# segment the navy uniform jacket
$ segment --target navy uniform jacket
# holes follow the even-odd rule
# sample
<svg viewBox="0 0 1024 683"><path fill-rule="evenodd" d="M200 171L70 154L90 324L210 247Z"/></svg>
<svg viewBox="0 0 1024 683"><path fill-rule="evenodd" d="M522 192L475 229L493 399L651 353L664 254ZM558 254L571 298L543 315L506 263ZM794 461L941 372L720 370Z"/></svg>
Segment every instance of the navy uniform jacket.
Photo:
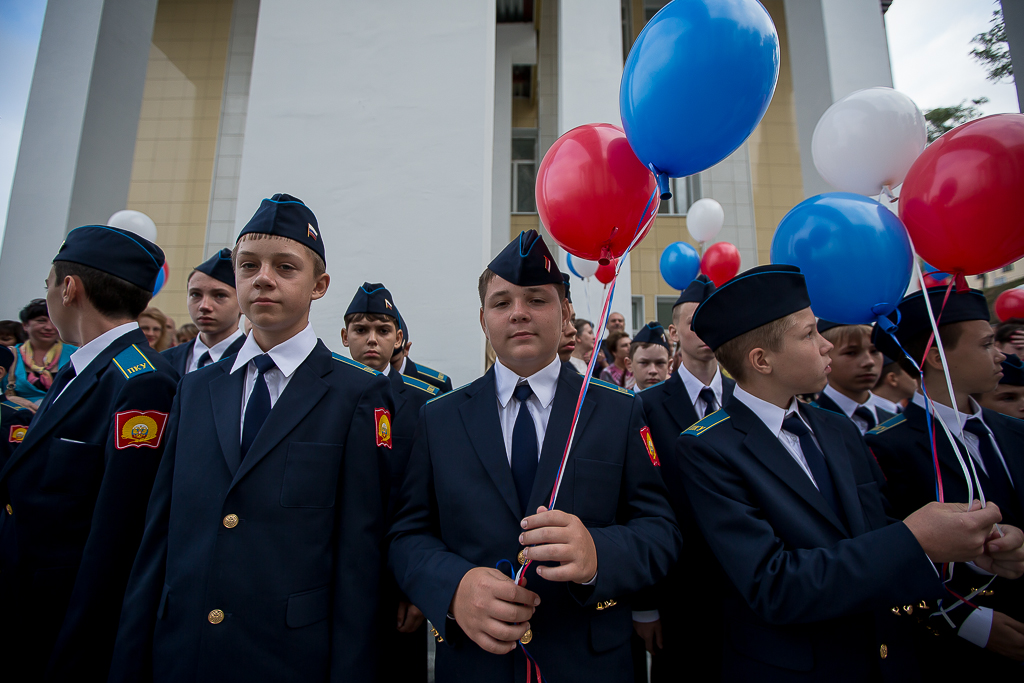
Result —
<svg viewBox="0 0 1024 683"><path fill-rule="evenodd" d="M847 416L843 409L827 394L822 391L812 405L819 408L837 413L843 416ZM894 417L894 414L875 405L875 411L878 425Z"/></svg>
<svg viewBox="0 0 1024 683"><path fill-rule="evenodd" d="M530 622L533 636L529 649L547 680L628 681L632 676L630 595L663 577L680 552L681 540L661 479L640 433L644 426L639 400L627 392L599 381L592 384L582 407L574 443L555 507L578 516L593 536L598 556L598 575L594 586L547 582L528 569L528 588L541 596L541 604ZM501 432L493 368L472 384L428 402L422 413L408 469L397 503L397 515L391 530L390 565L402 589L427 616L450 647L438 646L436 657L436 679L513 683L525 680L526 666L521 647L504 656L487 653L466 637L446 615L460 580L473 567L494 567L503 558L516 564L523 518ZM528 508L532 511L548 502L566 442L583 377L562 366Z"/></svg>
<svg viewBox="0 0 1024 683"><path fill-rule="evenodd" d="M179 344L162 352L162 354L173 366L182 378L187 372L192 350L195 344L195 338L184 344ZM224 351L220 358L225 358L235 355L241 348L245 341L246 337L242 335L229 345Z"/></svg>
<svg viewBox="0 0 1024 683"><path fill-rule="evenodd" d="M645 607L659 610L666 647L653 659L652 678L678 678L678 667L689 665L693 657L705 657L707 652L719 652L721 648L721 611L723 575L697 525L685 493L678 464L669 462L677 458L676 443L680 434L700 419L678 372L673 372L669 378L640 392L644 415L662 464L662 473L682 535L687 545L687 559L676 564L668 576L644 597ZM728 401L735 386L735 381L722 376L723 401Z"/></svg>
<svg viewBox="0 0 1024 683"><path fill-rule="evenodd" d="M31 411L7 399L4 395L0 392L0 470L5 465L11 453L21 442L24 438L26 429L34 415ZM2 525L2 517L0 517L0 525Z"/></svg>
<svg viewBox="0 0 1024 683"><path fill-rule="evenodd" d="M852 421L826 411L800 405L826 458L847 523L841 521L780 441L749 408L733 397L721 410L697 423L680 436L677 445L681 474L699 526L732 584L724 596L725 646L723 652L723 681L816 681L917 680L918 672L909 617L895 614L890 609L942 595L938 574L907 527L888 518L876 466Z"/></svg>
<svg viewBox="0 0 1024 683"><path fill-rule="evenodd" d="M404 374L411 376L441 389L441 393L446 393L452 391L453 387L451 380L447 375L422 365L417 364L407 357Z"/></svg>
<svg viewBox="0 0 1024 683"><path fill-rule="evenodd" d="M393 410L389 384L378 372L331 353L320 341L289 381L237 472L232 476L224 453L240 450L241 408L245 369L230 374L234 355L183 377L171 414L167 452L161 464L146 517L146 530L125 596L110 678L114 681L273 681L374 680L375 657L373 640L387 476L386 448L377 446L375 410Z"/></svg>
<svg viewBox="0 0 1024 683"><path fill-rule="evenodd" d="M896 515L902 517L936 499L936 483L924 409L911 401L901 414L869 431L866 440L888 480L888 495ZM927 638L946 650L928 660L940 670L954 675L957 663L972 668L991 669L997 665L1016 666L1011 661L987 652L952 633L942 617L929 619L930 625L948 638ZM983 420L992 432L1011 473L1019 503L1024 482L1024 422L983 408ZM966 502L968 493L962 469L940 424L935 429L939 463L945 502ZM1024 581L998 578L988 587L992 593L978 596L971 602L1001 611L1019 621L1024 621ZM966 566L955 568L951 589L960 595L982 585L989 578L979 576ZM1024 526L1024 521L1013 514L1011 503L995 496L994 502L1000 506L1005 523L1020 527ZM961 607L950 612L957 629L970 613L968 609ZM955 598L947 595L944 604L955 602ZM978 472L984 484L986 477L979 467ZM991 486L985 492L991 498Z"/></svg>
<svg viewBox="0 0 1024 683"><path fill-rule="evenodd" d="M39 680L43 671L51 680L102 679L109 664L124 590L141 537L148 498L166 440L166 421L174 397L177 375L164 358L149 347L141 330L136 329L116 339L82 371L51 406L48 394L23 440L0 473L0 495L7 511L0 536L0 612L6 615L0 628L0 654L5 681ZM70 362L62 371L72 371Z"/></svg>

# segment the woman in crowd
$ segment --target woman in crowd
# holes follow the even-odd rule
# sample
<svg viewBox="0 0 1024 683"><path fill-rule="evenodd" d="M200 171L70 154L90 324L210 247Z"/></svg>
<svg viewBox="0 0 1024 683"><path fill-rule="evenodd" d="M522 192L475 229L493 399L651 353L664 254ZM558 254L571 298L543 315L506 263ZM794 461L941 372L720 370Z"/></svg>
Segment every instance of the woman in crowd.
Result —
<svg viewBox="0 0 1024 683"><path fill-rule="evenodd" d="M608 336L606 343L613 355L613 362L601 371L600 379L615 384L620 387L629 388L635 383L633 376L625 367L625 362L628 355L631 339L629 335L622 331L615 331Z"/></svg>
<svg viewBox="0 0 1024 683"><path fill-rule="evenodd" d="M7 393L9 400L34 411L52 383L59 369L65 365L76 347L61 342L56 327L50 322L45 299L35 299L22 309L19 315L27 340L15 347L16 357L14 372L9 375Z"/></svg>
<svg viewBox="0 0 1024 683"><path fill-rule="evenodd" d="M173 346L170 340L171 334L167 327L167 316L157 308L150 306L144 310L138 319L139 325L146 337L149 344L154 350L161 352Z"/></svg>
<svg viewBox="0 0 1024 683"><path fill-rule="evenodd" d="M0 345L8 346L12 348L28 339L20 322L12 320L4 320L0 322Z"/></svg>

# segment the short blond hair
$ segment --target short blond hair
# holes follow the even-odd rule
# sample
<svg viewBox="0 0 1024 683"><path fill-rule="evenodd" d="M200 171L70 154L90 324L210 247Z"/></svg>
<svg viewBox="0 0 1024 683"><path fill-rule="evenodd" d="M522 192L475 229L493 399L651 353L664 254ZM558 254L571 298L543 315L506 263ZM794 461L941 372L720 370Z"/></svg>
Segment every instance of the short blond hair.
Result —
<svg viewBox="0 0 1024 683"><path fill-rule="evenodd" d="M269 239L289 240L299 244L313 260L314 272L314 279L318 278L326 272L326 266L323 258L308 246L290 238L278 235L274 235L265 233L247 233L239 238L231 253L232 268L236 267L236 258L239 246L243 240L254 241Z"/></svg>
<svg viewBox="0 0 1024 683"><path fill-rule="evenodd" d="M825 330L819 334L832 344L838 349L848 342L854 334L859 333L867 336L870 344L870 337L872 330L871 325L838 325Z"/></svg>
<svg viewBox="0 0 1024 683"><path fill-rule="evenodd" d="M790 314L749 331L724 343L714 352L716 358L722 367L734 378L738 381L742 381L746 376L748 368L747 358L753 349L760 348L776 352L781 350L785 334L795 322L794 314Z"/></svg>

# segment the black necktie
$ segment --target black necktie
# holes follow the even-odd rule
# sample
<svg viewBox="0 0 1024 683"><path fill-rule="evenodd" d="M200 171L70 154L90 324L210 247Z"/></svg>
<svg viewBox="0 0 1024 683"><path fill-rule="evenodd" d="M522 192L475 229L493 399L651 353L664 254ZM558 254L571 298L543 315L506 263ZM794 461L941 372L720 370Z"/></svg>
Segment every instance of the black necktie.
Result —
<svg viewBox="0 0 1024 683"><path fill-rule="evenodd" d="M519 410L513 429L511 453L511 469L522 511L526 515L532 514L527 508L538 464L538 442L535 424L526 402L533 393L528 383L516 387L513 393L514 398L519 402Z"/></svg>
<svg viewBox="0 0 1024 683"><path fill-rule="evenodd" d="M706 417L716 411L716 407L717 401L713 390L709 387L705 387L700 390L698 397L705 403L704 413L702 417Z"/></svg>
<svg viewBox="0 0 1024 683"><path fill-rule="evenodd" d="M204 367L212 361L209 351L205 351L198 359L197 369Z"/></svg>
<svg viewBox="0 0 1024 683"><path fill-rule="evenodd" d="M72 363L68 362L58 373L50 387L38 412L42 413L52 405L65 388L76 375L76 371Z"/></svg>
<svg viewBox="0 0 1024 683"><path fill-rule="evenodd" d="M810 431L800 418L797 413L792 413L783 420L783 429L788 432L798 437L801 449L819 490L835 514L842 520L844 516L838 503L835 488L827 464L821 451L816 444Z"/></svg>
<svg viewBox="0 0 1024 683"><path fill-rule="evenodd" d="M265 353L252 359L258 370L258 374L255 380L254 387L247 403L244 415L241 448L241 456L243 460L258 434L271 410L270 392L265 377L265 373L276 366L272 358Z"/></svg>
<svg viewBox="0 0 1024 683"><path fill-rule="evenodd" d="M988 499L992 500L1003 509L1004 516L1009 524L1011 519L1019 519L1020 513L1020 506L1016 495L1002 463L993 445L989 429L980 419L972 417L965 422L963 427L964 431L977 436L979 440L979 451L987 476L987 482L983 485Z"/></svg>
<svg viewBox="0 0 1024 683"><path fill-rule="evenodd" d="M876 426L877 421L872 411L865 406L858 406L855 410L853 414L866 422L868 431Z"/></svg>

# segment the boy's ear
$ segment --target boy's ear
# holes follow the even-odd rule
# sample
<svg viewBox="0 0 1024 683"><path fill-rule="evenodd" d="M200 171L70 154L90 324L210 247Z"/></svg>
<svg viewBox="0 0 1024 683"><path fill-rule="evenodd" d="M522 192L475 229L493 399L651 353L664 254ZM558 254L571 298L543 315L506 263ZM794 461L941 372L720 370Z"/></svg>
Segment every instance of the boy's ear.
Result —
<svg viewBox="0 0 1024 683"><path fill-rule="evenodd" d="M756 372L763 375L769 375L772 371L772 366L771 362L763 348L757 347L749 351L747 355L747 360Z"/></svg>
<svg viewBox="0 0 1024 683"><path fill-rule="evenodd" d="M926 367L930 367L934 370L942 372L942 365L941 358L937 346L933 343L926 356L922 365L922 372Z"/></svg>
<svg viewBox="0 0 1024 683"><path fill-rule="evenodd" d="M314 284L312 293L311 300L317 300L323 297L326 293L328 289L330 281L330 274L324 273L319 276Z"/></svg>
<svg viewBox="0 0 1024 683"><path fill-rule="evenodd" d="M341 329L341 338L344 346L347 348L349 347L348 336L347 331L347 327Z"/></svg>

